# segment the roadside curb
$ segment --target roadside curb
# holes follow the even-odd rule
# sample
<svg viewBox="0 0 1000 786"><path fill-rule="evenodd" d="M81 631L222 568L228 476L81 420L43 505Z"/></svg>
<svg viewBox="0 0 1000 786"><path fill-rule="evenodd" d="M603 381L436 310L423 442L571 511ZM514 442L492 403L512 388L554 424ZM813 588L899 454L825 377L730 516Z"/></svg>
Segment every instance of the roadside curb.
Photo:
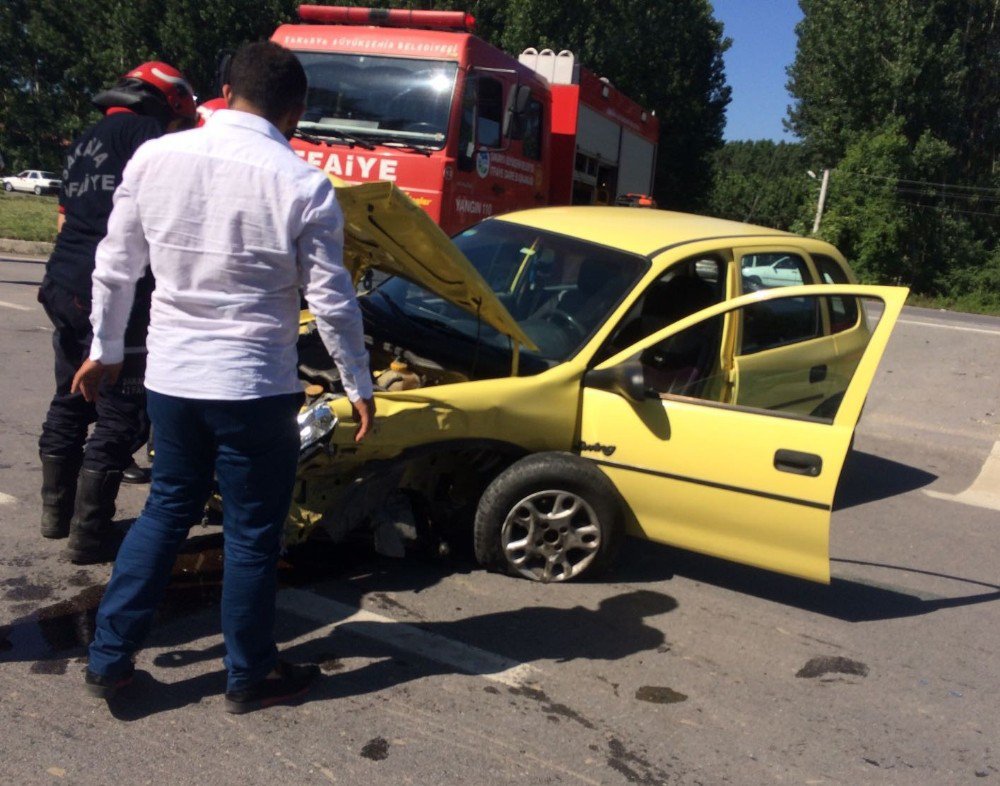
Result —
<svg viewBox="0 0 1000 786"><path fill-rule="evenodd" d="M47 256L51 254L54 244L52 243L37 241L28 241L4 238L0 238L0 253L9 253L27 256Z"/></svg>

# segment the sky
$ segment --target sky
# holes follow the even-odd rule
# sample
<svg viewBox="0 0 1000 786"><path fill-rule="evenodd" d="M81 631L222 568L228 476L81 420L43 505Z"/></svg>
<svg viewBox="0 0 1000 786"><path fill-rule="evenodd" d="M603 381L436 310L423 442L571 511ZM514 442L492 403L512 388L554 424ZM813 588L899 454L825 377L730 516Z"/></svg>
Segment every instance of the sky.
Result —
<svg viewBox="0 0 1000 786"><path fill-rule="evenodd" d="M796 0L711 0L716 16L724 25L724 34L732 39L732 46L724 55L727 82L732 89L732 99L727 108L727 121L724 133L724 140L766 139L791 141L792 137L783 130L782 122L791 99L785 88L787 80L785 69L794 60L796 40L794 26L803 17Z"/></svg>

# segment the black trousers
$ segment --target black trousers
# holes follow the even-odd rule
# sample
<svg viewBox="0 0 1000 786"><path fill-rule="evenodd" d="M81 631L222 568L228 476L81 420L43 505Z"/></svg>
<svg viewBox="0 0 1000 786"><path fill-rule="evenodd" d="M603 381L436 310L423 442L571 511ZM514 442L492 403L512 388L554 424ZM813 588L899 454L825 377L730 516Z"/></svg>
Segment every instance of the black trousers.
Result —
<svg viewBox="0 0 1000 786"><path fill-rule="evenodd" d="M102 384L97 403L88 403L81 394L70 394L72 378L89 354L92 337L89 302L46 277L40 288L38 298L54 327L53 340L56 391L49 406L39 441L39 451L43 454L64 457L76 457L83 453L83 467L100 471L121 471L129 465L132 454L146 443L149 432L149 421L146 413L143 381L145 370L145 335L148 324L148 292L138 291L126 335L124 366L115 385ZM94 427L88 439L87 432L92 423Z"/></svg>

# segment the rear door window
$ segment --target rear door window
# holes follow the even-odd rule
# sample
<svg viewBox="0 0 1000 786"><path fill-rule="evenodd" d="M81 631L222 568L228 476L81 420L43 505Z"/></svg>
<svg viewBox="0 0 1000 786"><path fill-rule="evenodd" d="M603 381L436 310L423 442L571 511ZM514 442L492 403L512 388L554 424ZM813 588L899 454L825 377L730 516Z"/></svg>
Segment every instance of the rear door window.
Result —
<svg viewBox="0 0 1000 786"><path fill-rule="evenodd" d="M741 355L804 341L822 335L822 322L820 317L819 302L816 298L790 298L774 302L754 305L742 310ZM816 283L804 258L794 253L773 251L745 253L740 259L741 286L744 293L779 287L808 285Z"/></svg>
<svg viewBox="0 0 1000 786"><path fill-rule="evenodd" d="M842 332L851 328L857 324L859 313L857 300L853 298L833 297L827 299L830 311L830 333ZM833 258L822 255L814 254L813 258L822 282L828 284L849 284L850 282L844 270Z"/></svg>

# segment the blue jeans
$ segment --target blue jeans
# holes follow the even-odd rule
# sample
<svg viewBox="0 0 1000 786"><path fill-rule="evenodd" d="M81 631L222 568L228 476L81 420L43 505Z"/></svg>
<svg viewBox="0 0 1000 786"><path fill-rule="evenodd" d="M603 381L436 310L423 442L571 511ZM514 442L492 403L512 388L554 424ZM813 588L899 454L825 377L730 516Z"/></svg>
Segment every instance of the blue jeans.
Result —
<svg viewBox="0 0 1000 786"><path fill-rule="evenodd" d="M95 638L90 648L89 669L97 674L115 678L129 669L132 655L141 645L168 582L177 552L192 525L200 521L215 473L223 502L224 566L221 613L229 691L240 690L262 678L274 668L278 656L273 634L280 538L293 491L300 441L295 417L303 399L300 393L239 401L185 399L148 391L147 409L153 426L155 455L151 489L143 511L124 539L97 615Z"/></svg>

